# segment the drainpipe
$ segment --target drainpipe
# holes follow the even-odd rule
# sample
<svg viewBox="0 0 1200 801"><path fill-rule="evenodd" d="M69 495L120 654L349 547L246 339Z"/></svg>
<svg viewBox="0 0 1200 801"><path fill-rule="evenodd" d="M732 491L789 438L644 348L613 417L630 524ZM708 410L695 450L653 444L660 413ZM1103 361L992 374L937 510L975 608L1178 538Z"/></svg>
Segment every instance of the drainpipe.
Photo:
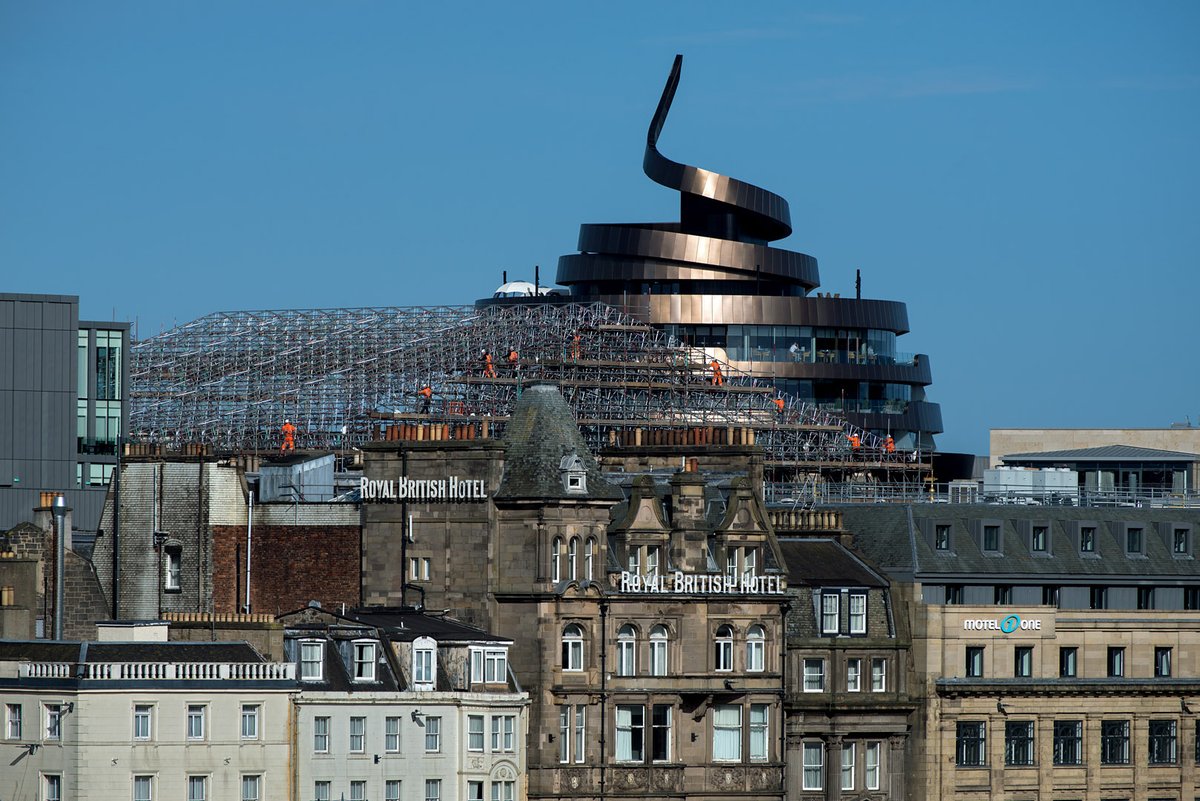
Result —
<svg viewBox="0 0 1200 801"><path fill-rule="evenodd" d="M112 575L111 590L112 620L117 621L119 617L118 586L119 579L120 545L119 531L120 527L120 492L121 458L123 447L123 436L117 435L116 463L113 478L113 495L114 499L112 525Z"/></svg>
<svg viewBox="0 0 1200 801"><path fill-rule="evenodd" d="M55 601L53 631L54 640L62 640L64 595L66 520L67 509L64 495L60 494L55 496L52 509L56 528L56 555Z"/></svg>
<svg viewBox="0 0 1200 801"><path fill-rule="evenodd" d="M244 612L249 614L251 610L251 587L250 583L251 573L251 557L252 535L254 504L254 490L249 490L249 501L247 531L246 558L246 579Z"/></svg>

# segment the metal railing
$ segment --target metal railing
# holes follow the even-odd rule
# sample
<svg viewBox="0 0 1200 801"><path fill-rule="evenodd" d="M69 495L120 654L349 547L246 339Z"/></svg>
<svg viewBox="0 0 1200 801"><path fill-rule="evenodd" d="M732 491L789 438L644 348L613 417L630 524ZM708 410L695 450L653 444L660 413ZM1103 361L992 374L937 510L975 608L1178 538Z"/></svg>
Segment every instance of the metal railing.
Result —
<svg viewBox="0 0 1200 801"><path fill-rule="evenodd" d="M1183 492L1168 489L1146 488L1135 490L1039 490L1026 487L985 492L979 482L938 483L933 485L913 483L843 483L811 482L806 484L782 483L766 483L763 496L768 503L797 508L828 504L894 503L981 503L999 505L1039 506L1122 507L1169 507L1200 508L1200 491L1190 490Z"/></svg>

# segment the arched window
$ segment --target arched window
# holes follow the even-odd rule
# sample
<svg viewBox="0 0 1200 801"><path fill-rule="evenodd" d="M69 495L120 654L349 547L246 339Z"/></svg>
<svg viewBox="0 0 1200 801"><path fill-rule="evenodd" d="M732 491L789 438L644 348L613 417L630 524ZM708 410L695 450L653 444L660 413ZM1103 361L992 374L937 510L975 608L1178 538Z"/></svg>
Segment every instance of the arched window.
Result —
<svg viewBox="0 0 1200 801"><path fill-rule="evenodd" d="M556 583L560 581L562 576L562 564L561 566L563 544L561 538L557 537L553 540L551 555L551 580Z"/></svg>
<svg viewBox="0 0 1200 801"><path fill-rule="evenodd" d="M589 581L594 580L594 562L596 550L596 539L588 537L585 546L585 578Z"/></svg>
<svg viewBox="0 0 1200 801"><path fill-rule="evenodd" d="M746 671L751 672L761 672L765 670L765 629L760 625L753 625L748 629L746 637Z"/></svg>
<svg viewBox="0 0 1200 801"><path fill-rule="evenodd" d="M619 629L618 636L618 676L634 676L636 672L636 630L632 625L626 624Z"/></svg>
<svg viewBox="0 0 1200 801"><path fill-rule="evenodd" d="M567 559L567 574L568 580L575 581L577 578L577 562L579 539L574 537L569 540Z"/></svg>
<svg viewBox="0 0 1200 801"><path fill-rule="evenodd" d="M650 631L649 637L650 645L650 668L652 676L668 676L668 631L666 626L660 624L653 627Z"/></svg>
<svg viewBox="0 0 1200 801"><path fill-rule="evenodd" d="M733 628L727 624L719 627L716 632L714 659L715 671L733 671Z"/></svg>
<svg viewBox="0 0 1200 801"><path fill-rule="evenodd" d="M583 633L581 627L576 624L569 624L563 629L562 644L562 668L566 671L583 671Z"/></svg>

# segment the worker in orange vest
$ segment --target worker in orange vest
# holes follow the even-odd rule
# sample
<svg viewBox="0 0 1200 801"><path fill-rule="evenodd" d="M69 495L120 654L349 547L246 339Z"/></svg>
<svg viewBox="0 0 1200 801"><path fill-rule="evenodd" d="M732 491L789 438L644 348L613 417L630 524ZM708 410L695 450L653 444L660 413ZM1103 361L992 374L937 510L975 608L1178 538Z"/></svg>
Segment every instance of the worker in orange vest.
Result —
<svg viewBox="0 0 1200 801"><path fill-rule="evenodd" d="M517 370L519 359L518 351L511 347L507 357L509 367L515 372Z"/></svg>
<svg viewBox="0 0 1200 801"><path fill-rule="evenodd" d="M781 416L784 414L785 408L785 400L781 397L774 399L774 403L777 409L778 414Z"/></svg>
<svg viewBox="0 0 1200 801"><path fill-rule="evenodd" d="M426 414L430 413L432 393L433 394L431 386L426 385L417 393L422 399L422 406L421 413Z"/></svg>
<svg viewBox="0 0 1200 801"><path fill-rule="evenodd" d="M283 437L283 442L281 446L281 453L295 450L295 439L296 427L287 419L281 429Z"/></svg>
<svg viewBox="0 0 1200 801"><path fill-rule="evenodd" d="M886 438L885 445L886 452L890 454L894 453L896 449L893 437L889 434Z"/></svg>
<svg viewBox="0 0 1200 801"><path fill-rule="evenodd" d="M710 364L712 371L712 384L715 386L723 386L723 378L721 368L719 363L717 360L713 359Z"/></svg>
<svg viewBox="0 0 1200 801"><path fill-rule="evenodd" d="M494 378L497 376L494 368L492 355L486 349L482 351L483 372L483 376Z"/></svg>
<svg viewBox="0 0 1200 801"><path fill-rule="evenodd" d="M577 331L573 336L571 350L572 359L578 360L580 358L581 350L581 337Z"/></svg>
<svg viewBox="0 0 1200 801"><path fill-rule="evenodd" d="M861 442L859 435L855 434L852 434L848 436L852 450L859 450Z"/></svg>

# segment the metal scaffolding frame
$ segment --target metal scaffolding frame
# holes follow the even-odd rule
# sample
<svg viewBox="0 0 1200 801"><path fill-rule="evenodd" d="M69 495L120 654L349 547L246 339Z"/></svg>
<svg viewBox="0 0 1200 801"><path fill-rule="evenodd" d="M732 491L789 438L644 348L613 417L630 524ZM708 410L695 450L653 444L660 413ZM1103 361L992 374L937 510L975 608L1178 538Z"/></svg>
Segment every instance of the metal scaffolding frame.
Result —
<svg viewBox="0 0 1200 801"><path fill-rule="evenodd" d="M758 444L765 449L767 470L775 480L802 482L819 475L919 482L929 466L919 453L889 453L881 438L855 427L836 414L777 392L771 385L718 362L724 383L715 385L712 354L680 345L662 332L604 304L543 304L481 308L460 306L352 308L214 313L131 345L130 440L175 450L198 445L229 452L270 451L280 447L280 426L288 419L298 428L297 444L304 449L344 449L377 439L498 437L523 386L533 380L552 380L559 385L592 449L625 445ZM485 375L483 351L491 352L495 375ZM520 355L514 368L506 358L511 349ZM433 392L428 402L419 392L427 385Z"/></svg>

